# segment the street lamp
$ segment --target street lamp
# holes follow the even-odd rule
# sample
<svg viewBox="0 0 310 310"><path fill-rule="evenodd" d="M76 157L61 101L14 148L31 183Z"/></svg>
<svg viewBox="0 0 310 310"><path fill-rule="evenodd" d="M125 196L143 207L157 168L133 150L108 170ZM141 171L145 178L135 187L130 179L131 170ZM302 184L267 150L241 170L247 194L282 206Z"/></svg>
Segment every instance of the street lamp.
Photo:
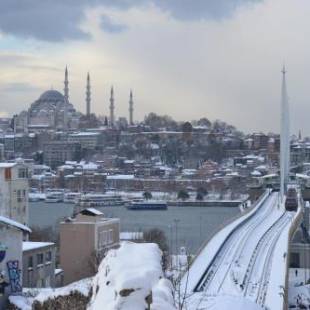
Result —
<svg viewBox="0 0 310 310"><path fill-rule="evenodd" d="M179 266L179 258L178 253L179 255L178 250L178 223L181 221L178 219L174 219L175 226L176 236L176 263L178 268Z"/></svg>

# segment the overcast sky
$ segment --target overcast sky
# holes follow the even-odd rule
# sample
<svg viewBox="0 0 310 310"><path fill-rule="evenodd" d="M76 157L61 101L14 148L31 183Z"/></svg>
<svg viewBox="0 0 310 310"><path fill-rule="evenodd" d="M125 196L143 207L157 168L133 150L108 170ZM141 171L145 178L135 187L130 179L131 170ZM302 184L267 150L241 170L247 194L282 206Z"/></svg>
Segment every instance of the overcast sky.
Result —
<svg viewBox="0 0 310 310"><path fill-rule="evenodd" d="M92 111L98 114L108 114L109 87L115 86L116 116L127 116L129 90L133 89L135 105L135 119L142 119L146 113L168 114L178 120L189 120L207 117L212 120L221 119L247 131L279 131L279 109L280 105L281 67L285 61L287 69L287 82L291 108L292 131L297 132L300 128L304 134L310 134L310 78L308 73L310 65L310 0L108 0L0 0L0 115L11 115L27 108L43 91L52 88L63 91L64 68L68 64L70 87L70 100L78 110L85 112L85 85L87 72L90 71L92 90Z"/></svg>

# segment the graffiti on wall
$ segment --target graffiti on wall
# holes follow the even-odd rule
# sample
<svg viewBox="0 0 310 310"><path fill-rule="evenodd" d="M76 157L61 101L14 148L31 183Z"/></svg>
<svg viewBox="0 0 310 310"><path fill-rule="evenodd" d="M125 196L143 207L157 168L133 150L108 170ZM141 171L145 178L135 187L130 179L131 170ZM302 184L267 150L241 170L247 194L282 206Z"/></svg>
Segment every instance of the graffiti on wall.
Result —
<svg viewBox="0 0 310 310"><path fill-rule="evenodd" d="M19 262L18 260L14 260L12 261L8 261L7 263L9 282L10 280L11 292L14 293L20 292L22 291L21 278L21 271L19 268Z"/></svg>

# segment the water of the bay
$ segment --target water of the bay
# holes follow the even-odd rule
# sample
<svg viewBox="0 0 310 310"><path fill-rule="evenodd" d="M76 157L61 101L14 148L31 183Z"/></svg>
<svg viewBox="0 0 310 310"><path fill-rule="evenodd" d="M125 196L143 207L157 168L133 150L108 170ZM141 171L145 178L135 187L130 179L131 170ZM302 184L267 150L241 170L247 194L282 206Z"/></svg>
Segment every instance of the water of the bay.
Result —
<svg viewBox="0 0 310 310"><path fill-rule="evenodd" d="M115 207L99 207L98 209L104 213L106 217L115 217L120 218L121 227L121 231L128 231L132 232L143 231L153 228L158 228L164 231L169 241L169 245L174 253L178 247L185 246L189 252L195 253L204 241L231 218L240 213L239 209L235 207L168 207L168 210L154 211L150 211L141 210L137 211L129 210L122 206ZM72 216L74 204L54 203L37 202L29 204L29 223L31 227L37 226L42 228L51 227L57 231L59 222L63 220L65 217Z"/></svg>

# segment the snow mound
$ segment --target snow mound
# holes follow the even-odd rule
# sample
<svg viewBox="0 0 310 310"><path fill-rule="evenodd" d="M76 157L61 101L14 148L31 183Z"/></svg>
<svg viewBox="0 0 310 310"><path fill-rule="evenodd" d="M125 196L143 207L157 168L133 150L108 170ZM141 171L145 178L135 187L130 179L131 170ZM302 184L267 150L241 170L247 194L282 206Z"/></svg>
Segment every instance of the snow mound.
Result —
<svg viewBox="0 0 310 310"><path fill-rule="evenodd" d="M161 267L162 254L158 246L152 243L142 243L140 244L128 242L123 242L118 250L110 250L100 265L99 270L93 281L93 295L88 310L112 310L116 309L121 310L143 310L147 309L147 304L151 304L151 310L169 310L176 309L173 307L172 288L170 282L163 278L162 265Z"/></svg>
<svg viewBox="0 0 310 310"><path fill-rule="evenodd" d="M92 278L87 278L82 280L75 282L63 287L57 288L43 288L39 289L35 288L27 288L23 289L23 295L19 296L10 296L9 299L10 303L14 305L17 309L28 310L32 310L34 302L38 302L42 303L48 300L48 299L52 299L56 298L60 296L67 296L74 292L77 292L84 296L88 296L90 292L92 281L91 283Z"/></svg>
<svg viewBox="0 0 310 310"><path fill-rule="evenodd" d="M70 293L75 292L75 291L80 293L85 296L88 296L91 286L91 279L93 278L87 278L76 282L74 282L66 286L54 289L50 288L40 289L39 293L35 298L35 300L42 303L48 299L52 299L57 297L59 296L63 296L70 295Z"/></svg>

